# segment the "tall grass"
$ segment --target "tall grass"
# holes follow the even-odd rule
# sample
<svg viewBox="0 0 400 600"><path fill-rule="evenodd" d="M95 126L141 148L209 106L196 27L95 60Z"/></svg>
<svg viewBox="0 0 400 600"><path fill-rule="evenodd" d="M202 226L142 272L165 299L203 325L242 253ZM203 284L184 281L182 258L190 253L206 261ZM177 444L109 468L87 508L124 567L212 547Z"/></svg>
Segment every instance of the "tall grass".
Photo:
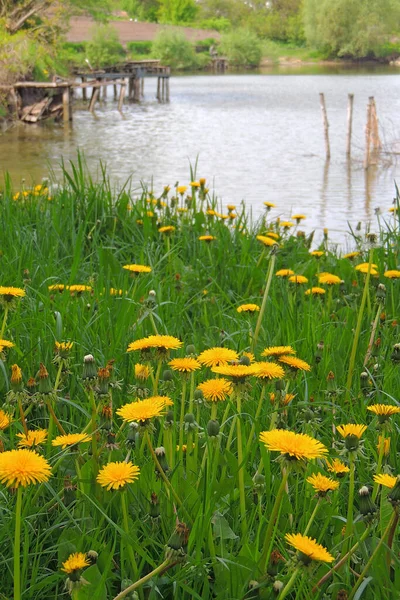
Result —
<svg viewBox="0 0 400 600"><path fill-rule="evenodd" d="M26 296L16 301L4 320L4 337L15 345L3 350L0 365L0 390L4 411L13 417L11 425L0 432L3 451L16 448L26 420L29 429L50 428L49 401L55 414L48 444L37 448L52 464L52 476L47 484L27 486L23 491L20 572L22 599L67 598L62 564L73 552L97 552L97 562L78 573L79 587L68 585L73 598L99 600L118 597L202 599L277 598L273 586L298 599L339 597L340 589L353 598L396 598L400 578L396 504L387 502L388 488L379 487L375 511L365 514L358 490L373 485L376 472L398 474L398 415L383 426L367 407L378 402L398 406L399 372L399 280L384 277L384 272L399 268L399 212L380 220L376 241L358 233L353 246L360 253L353 261L329 249L329 232L318 248L324 253L320 258L310 255L311 236L302 235L298 225L285 229L266 215L254 222L241 204L229 211L207 192L205 182L160 194L112 189L104 169L101 182L92 182L81 159L64 169L63 181L16 192L6 178L1 197L0 285L24 288ZM252 349L258 362L265 347L290 344L311 367L310 372L285 368L284 380L263 381L252 376L234 386L234 394L211 407L196 390L198 384L217 376L204 366L185 378L166 364L172 358L197 355L209 347L224 346L241 354ZM306 479L314 472L334 477L323 458L308 462L302 470L290 471L259 440L259 433L275 427L308 434L326 444L330 456L348 464L354 459L354 490L348 474L340 480L339 489L319 499ZM0 565L3 598L13 597L16 491L0 483ZM116 412L122 405L156 391L173 399L172 413L154 420L148 429L126 426ZM184 344L161 363L158 356L149 361L153 374L145 381L135 378L134 364L144 362L139 352L127 353L128 344L155 332L179 338ZM333 566L314 561L305 571L285 540L285 534L307 532L334 555ZM140 478L120 491L107 491L96 482L96 473L109 462L126 460L140 467ZM113 360L109 391L100 394L98 378L89 383L83 377L83 361L90 354L99 368ZM359 451L350 457L336 427L348 423L368 424ZM49 443L61 430L69 433L94 432L94 442L63 450ZM326 289L325 296L305 295L305 290L318 284L319 272L336 273L343 282ZM370 276L364 308L360 312L366 276L354 266L367 261L372 240L378 276ZM28 379L37 377L41 362L48 368L51 394L40 394ZM261 305L266 285L265 308L256 333L257 313L236 312L241 303ZM256 238L269 231L280 236L272 256ZM308 284L294 284L275 273L284 267L308 278ZM69 357L61 362L54 352L55 342L73 341ZM121 266L134 263L150 266L153 271L133 277ZM15 391L11 365L18 364L23 374L23 392ZM54 284L91 286L82 292L48 290ZM378 304L382 304L368 362L364 365ZM378 452L378 434L391 439L389 454ZM358 337L351 379L348 374L356 328ZM168 238L157 230L169 224L176 228ZM167 465L154 448L165 446ZM197 239L206 233L216 238L208 243ZM353 511L348 512L348 498L355 497ZM265 277L274 259L272 279ZM285 394L295 394L287 405ZM345 521L353 513L351 528Z"/></svg>

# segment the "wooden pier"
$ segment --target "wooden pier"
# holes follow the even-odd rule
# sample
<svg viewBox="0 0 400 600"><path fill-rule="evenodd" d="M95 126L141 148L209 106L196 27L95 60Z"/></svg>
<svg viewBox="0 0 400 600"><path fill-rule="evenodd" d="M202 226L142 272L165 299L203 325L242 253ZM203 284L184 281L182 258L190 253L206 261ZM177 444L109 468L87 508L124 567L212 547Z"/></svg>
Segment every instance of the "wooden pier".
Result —
<svg viewBox="0 0 400 600"><path fill-rule="evenodd" d="M88 109L93 112L102 90L103 99L107 97L108 86L112 86L114 100L118 100L118 111L122 110L125 97L128 101L140 102L144 95L144 79L148 77L157 78L157 88L156 97L159 102L169 102L170 94L169 80L170 76L170 68L161 65L159 60L144 60L142 61L131 61L111 66L101 70L78 71L74 73L74 79L66 81L59 78L51 82L38 82L28 81L0 87L8 93L8 101L11 111L17 119L27 122L34 123L49 118L61 119L66 123L71 123L73 116L72 106L73 102L74 90L81 89L83 100L87 100L88 96L87 90L92 89Z"/></svg>

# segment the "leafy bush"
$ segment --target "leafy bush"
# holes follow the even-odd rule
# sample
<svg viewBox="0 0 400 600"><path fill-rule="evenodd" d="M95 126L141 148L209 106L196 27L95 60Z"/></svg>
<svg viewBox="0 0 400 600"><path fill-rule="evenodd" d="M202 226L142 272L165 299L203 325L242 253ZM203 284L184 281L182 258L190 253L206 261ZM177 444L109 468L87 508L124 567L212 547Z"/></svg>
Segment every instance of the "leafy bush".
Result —
<svg viewBox="0 0 400 600"><path fill-rule="evenodd" d="M261 42L255 33L245 29L237 29L237 30L224 34L221 39L220 50L228 59L231 64L237 66L258 66L261 60L262 54L262 46Z"/></svg>
<svg viewBox="0 0 400 600"><path fill-rule="evenodd" d="M166 30L162 30L155 39L152 46L152 53L155 57L160 59L163 64L172 68L181 70L194 68L198 68L198 60L193 46L182 33Z"/></svg>
<svg viewBox="0 0 400 600"><path fill-rule="evenodd" d="M150 41L133 41L126 44L127 50L135 54L143 55L147 55L151 53L152 47L152 42Z"/></svg>
<svg viewBox="0 0 400 600"><path fill-rule="evenodd" d="M119 41L118 33L112 26L104 24L99 24L94 27L91 41L87 43L86 52L87 50L87 57L93 67L96 68L102 67L121 61L125 55L125 51Z"/></svg>
<svg viewBox="0 0 400 600"><path fill-rule="evenodd" d="M231 22L228 18L224 17L215 17L213 18L208 18L200 21L196 24L199 28L215 30L221 32L226 32L231 30L232 26Z"/></svg>

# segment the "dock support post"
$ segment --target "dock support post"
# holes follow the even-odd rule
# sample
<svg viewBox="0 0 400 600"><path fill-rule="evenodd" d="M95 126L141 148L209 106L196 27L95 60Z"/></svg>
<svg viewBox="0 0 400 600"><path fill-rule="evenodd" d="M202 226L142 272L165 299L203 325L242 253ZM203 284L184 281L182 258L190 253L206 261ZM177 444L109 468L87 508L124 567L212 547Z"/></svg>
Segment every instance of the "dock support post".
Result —
<svg viewBox="0 0 400 600"><path fill-rule="evenodd" d="M114 100L118 99L117 98L117 86L115 83L113 86Z"/></svg>
<svg viewBox="0 0 400 600"><path fill-rule="evenodd" d="M83 101L87 101L87 89L86 87L82 87L82 97ZM82 83L83 85L86 81L86 79L83 75L82 77Z"/></svg>
<svg viewBox="0 0 400 600"><path fill-rule="evenodd" d="M367 118L365 134L366 136L366 143L364 159L364 170L368 170L370 163L370 156L371 134L372 110L372 105L373 97L369 97L367 108Z"/></svg>
<svg viewBox="0 0 400 600"><path fill-rule="evenodd" d="M327 115L324 93L320 93L320 104L323 116L324 130L325 141L326 155L326 159L329 160L331 156L330 150L329 135L329 125Z"/></svg>
<svg viewBox="0 0 400 600"><path fill-rule="evenodd" d="M135 77L133 80L133 101L136 102L140 102L140 96L141 82L139 77Z"/></svg>
<svg viewBox="0 0 400 600"><path fill-rule="evenodd" d="M156 97L159 102L161 101L160 90L161 92L161 79L159 76L157 79L157 93Z"/></svg>
<svg viewBox="0 0 400 600"><path fill-rule="evenodd" d="M142 77L141 80L141 84L140 93L142 99L144 96L144 77Z"/></svg>
<svg viewBox="0 0 400 600"><path fill-rule="evenodd" d="M107 87L109 86L105 85L103 87L103 99L106 100L107 98Z"/></svg>
<svg viewBox="0 0 400 600"><path fill-rule="evenodd" d="M118 109L121 113L122 111L123 105L126 88L126 83L127 82L123 81L121 83L119 99L118 104Z"/></svg>
<svg viewBox="0 0 400 600"><path fill-rule="evenodd" d="M163 103L165 100L165 77L162 77L162 86L161 99Z"/></svg>
<svg viewBox="0 0 400 600"><path fill-rule="evenodd" d="M68 86L63 89L63 119L64 123L68 123L72 120L71 101L71 88Z"/></svg>
<svg viewBox="0 0 400 600"><path fill-rule="evenodd" d="M169 102L170 100L170 79L168 76L166 79L166 102Z"/></svg>
<svg viewBox="0 0 400 600"><path fill-rule="evenodd" d="M129 77L128 80L128 100L132 100L134 92L134 81L133 77Z"/></svg>
<svg viewBox="0 0 400 600"><path fill-rule="evenodd" d="M98 87L93 87L92 95L91 98L89 106L89 111L93 113L95 105L100 93L100 88Z"/></svg>

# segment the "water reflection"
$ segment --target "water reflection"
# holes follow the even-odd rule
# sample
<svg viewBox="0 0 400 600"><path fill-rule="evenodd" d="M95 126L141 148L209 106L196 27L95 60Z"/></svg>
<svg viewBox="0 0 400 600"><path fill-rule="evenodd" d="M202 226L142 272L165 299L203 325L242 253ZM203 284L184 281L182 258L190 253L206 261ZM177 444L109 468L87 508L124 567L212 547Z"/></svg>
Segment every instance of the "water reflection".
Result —
<svg viewBox="0 0 400 600"><path fill-rule="evenodd" d="M118 112L112 93L96 109L96 116L91 115L83 104L75 108L73 128L41 126L17 126L0 137L0 170L8 170L16 183L23 177L36 181L48 173L49 164L58 173L61 159L75 159L77 149L83 151L93 176L99 172L99 160L106 162L111 179L122 184L132 175L132 186L137 187L143 181L159 192L165 184L187 183L190 177L189 160L193 165L198 157L198 177L205 176L224 204L245 202L252 206L254 216L263 213L263 200L274 202L277 206L270 216L289 218L294 211L306 214L305 230L327 227L331 230L346 231L348 221L353 224L373 218L374 208L379 205L384 213L388 210L394 191L394 181L400 171L394 155L386 155L388 164L371 166L366 174L362 166L365 146L365 107L369 96L375 95L385 152L393 141L400 138L395 119L400 110L400 78L385 73L319 75L307 74L282 75L281 71L268 75L208 75L172 77L170 105L156 102L156 82L146 79L145 100L142 104L125 104L123 115ZM318 95L321 91L325 94L330 127L331 159L329 165L325 161L324 141ZM348 91L354 93L353 141L351 161L346 160L346 123Z"/></svg>

